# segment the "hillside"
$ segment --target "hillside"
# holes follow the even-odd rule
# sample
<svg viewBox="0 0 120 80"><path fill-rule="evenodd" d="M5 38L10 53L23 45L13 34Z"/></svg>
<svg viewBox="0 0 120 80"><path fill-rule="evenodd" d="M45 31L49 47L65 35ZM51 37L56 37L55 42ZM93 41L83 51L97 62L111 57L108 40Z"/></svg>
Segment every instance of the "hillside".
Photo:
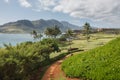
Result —
<svg viewBox="0 0 120 80"><path fill-rule="evenodd" d="M62 69L66 74L67 76L72 77L82 78L86 80L120 80L120 52L120 46L119 48L120 42L120 37L116 39L111 41L105 45L91 50L71 57L65 60L62 64Z"/></svg>
<svg viewBox="0 0 120 80"><path fill-rule="evenodd" d="M63 31L65 31L70 28L73 29L80 29L80 27L69 23L70 22L61 21L61 22L57 20L52 19L48 20L47 20L42 19L33 21L27 20L19 20L15 22L10 22L0 26L0 32L3 33L28 33L32 31L32 30L36 30L40 32L42 32L46 29L44 28L55 26L53 25L58 25L56 26L61 27L59 28Z"/></svg>

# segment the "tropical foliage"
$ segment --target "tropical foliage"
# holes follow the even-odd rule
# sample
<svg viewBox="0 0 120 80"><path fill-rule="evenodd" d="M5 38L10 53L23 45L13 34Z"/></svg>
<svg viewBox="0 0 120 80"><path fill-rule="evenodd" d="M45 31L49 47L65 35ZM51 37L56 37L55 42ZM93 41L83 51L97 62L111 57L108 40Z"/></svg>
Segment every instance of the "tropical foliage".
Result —
<svg viewBox="0 0 120 80"><path fill-rule="evenodd" d="M54 52L59 50L59 48L56 42L54 41L56 40L50 39L43 39L42 41L36 42L26 42L19 44L16 46L6 45L5 43L5 48L0 49L0 80L28 80L32 79L37 72L39 68L49 63L50 62L49 58L50 60L50 53Z"/></svg>

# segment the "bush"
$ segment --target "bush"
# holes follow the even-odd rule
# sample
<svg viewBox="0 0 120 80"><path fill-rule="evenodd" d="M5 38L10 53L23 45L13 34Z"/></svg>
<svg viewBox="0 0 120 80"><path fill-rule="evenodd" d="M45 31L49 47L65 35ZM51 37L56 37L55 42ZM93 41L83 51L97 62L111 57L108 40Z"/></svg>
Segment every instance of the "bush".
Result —
<svg viewBox="0 0 120 80"><path fill-rule="evenodd" d="M49 57L51 52L58 51L59 49L59 48L57 44L54 40L50 39L43 39L42 41L38 42L33 42L35 43L29 42L27 42L19 44L16 46L6 45L5 43L5 49L0 49L0 80L29 80L35 76L40 66L41 67L42 67L50 63Z"/></svg>
<svg viewBox="0 0 120 80"><path fill-rule="evenodd" d="M62 41L64 41L62 42L67 41L66 36L63 36L63 35L57 40Z"/></svg>
<svg viewBox="0 0 120 80"><path fill-rule="evenodd" d="M82 54L75 55L65 60L62 64L62 69L66 74L66 75L70 77L74 77L81 78L89 80L120 80L120 52L120 46L119 48L120 42L120 38L118 38L116 39L111 41L107 44L103 46L99 47L89 51L81 53Z"/></svg>

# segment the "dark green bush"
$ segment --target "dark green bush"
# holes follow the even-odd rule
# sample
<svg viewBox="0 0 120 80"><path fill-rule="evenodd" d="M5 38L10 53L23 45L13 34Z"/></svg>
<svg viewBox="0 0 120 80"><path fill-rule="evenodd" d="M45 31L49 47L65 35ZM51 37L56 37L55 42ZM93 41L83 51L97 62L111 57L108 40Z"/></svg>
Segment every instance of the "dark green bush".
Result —
<svg viewBox="0 0 120 80"><path fill-rule="evenodd" d="M5 43L5 47L4 49L0 49L0 80L29 80L34 77L40 67L42 67L50 63L49 57L51 52L58 51L59 49L59 48L56 42L57 41L55 41L51 39L43 39L42 41L38 42L26 42L19 44L16 46L6 45Z"/></svg>
<svg viewBox="0 0 120 80"><path fill-rule="evenodd" d="M67 41L66 37L67 39L67 37L63 35L59 38L57 39L60 41Z"/></svg>

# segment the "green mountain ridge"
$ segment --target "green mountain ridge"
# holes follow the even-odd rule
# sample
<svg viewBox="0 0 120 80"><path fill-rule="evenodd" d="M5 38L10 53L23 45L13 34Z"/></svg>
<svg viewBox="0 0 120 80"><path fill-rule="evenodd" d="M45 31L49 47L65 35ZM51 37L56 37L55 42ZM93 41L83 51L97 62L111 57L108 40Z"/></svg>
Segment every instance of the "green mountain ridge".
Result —
<svg viewBox="0 0 120 80"><path fill-rule="evenodd" d="M53 19L47 20L42 19L33 21L27 20L19 20L15 22L10 22L0 26L0 33L29 33L33 30L37 30L39 32L43 32L47 27L51 27L56 25L62 30L60 31L64 31L63 32L70 28L74 30L77 29L82 29L80 27L69 23L70 22L62 21L60 23L60 21Z"/></svg>

